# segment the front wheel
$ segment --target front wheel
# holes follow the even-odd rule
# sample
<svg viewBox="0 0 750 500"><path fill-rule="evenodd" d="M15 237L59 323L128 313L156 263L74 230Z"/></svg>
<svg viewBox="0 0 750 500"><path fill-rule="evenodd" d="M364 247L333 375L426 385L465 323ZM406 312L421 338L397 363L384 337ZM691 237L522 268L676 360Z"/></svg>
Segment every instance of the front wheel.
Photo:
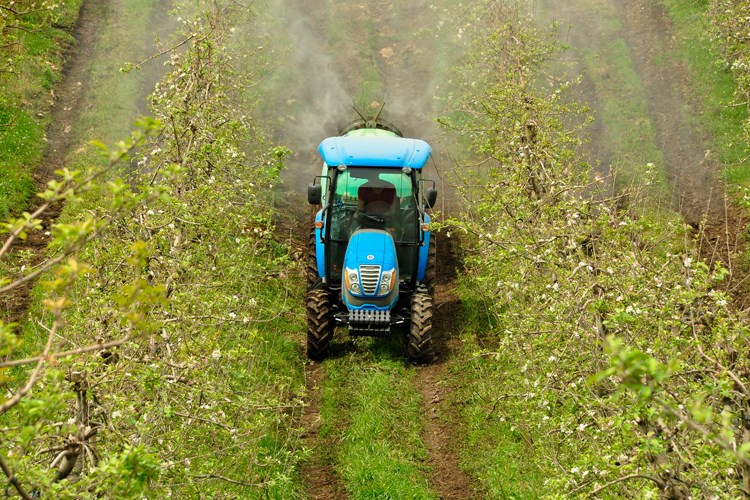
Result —
<svg viewBox="0 0 750 500"><path fill-rule="evenodd" d="M421 292L415 292L411 301L411 322L409 331L407 335L407 341L406 346L408 358L412 361L420 364L428 362L433 358L432 337L433 299L427 293Z"/></svg>
<svg viewBox="0 0 750 500"><path fill-rule="evenodd" d="M331 341L333 337L334 329L334 321L331 312L331 306L329 293L323 289L313 289L308 292L306 303L307 319L308 326L307 331L307 355L309 359L317 361L325 359L329 354Z"/></svg>

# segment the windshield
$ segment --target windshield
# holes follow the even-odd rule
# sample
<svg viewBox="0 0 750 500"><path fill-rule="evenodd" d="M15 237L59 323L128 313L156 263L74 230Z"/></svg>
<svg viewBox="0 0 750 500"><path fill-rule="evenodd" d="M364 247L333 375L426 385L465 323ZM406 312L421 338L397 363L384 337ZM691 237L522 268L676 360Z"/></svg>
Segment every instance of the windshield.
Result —
<svg viewBox="0 0 750 500"><path fill-rule="evenodd" d="M351 167L337 173L331 208L330 230L332 279L340 279L341 267L349 239L356 230L364 228L383 229L391 233L396 243L401 279L405 281L411 280L415 262L418 237L418 218L413 188L412 176L397 169L366 167Z"/></svg>

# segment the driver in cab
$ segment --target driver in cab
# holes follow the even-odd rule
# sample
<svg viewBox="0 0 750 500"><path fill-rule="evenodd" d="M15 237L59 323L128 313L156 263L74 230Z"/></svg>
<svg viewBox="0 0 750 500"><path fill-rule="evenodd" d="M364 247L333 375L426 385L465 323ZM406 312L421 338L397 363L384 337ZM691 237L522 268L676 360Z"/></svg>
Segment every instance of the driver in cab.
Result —
<svg viewBox="0 0 750 500"><path fill-rule="evenodd" d="M375 228L379 225L379 228L383 228L386 220L390 216L395 212L397 194L395 186L388 182L378 179L372 179L358 188L358 201L360 210L364 213L363 221L363 225Z"/></svg>

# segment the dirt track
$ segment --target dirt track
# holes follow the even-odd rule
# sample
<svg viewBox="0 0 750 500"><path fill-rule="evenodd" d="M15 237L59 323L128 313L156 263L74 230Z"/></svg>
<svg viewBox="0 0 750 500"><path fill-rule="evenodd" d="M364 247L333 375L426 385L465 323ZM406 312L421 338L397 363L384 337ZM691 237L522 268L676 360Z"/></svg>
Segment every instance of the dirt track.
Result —
<svg viewBox="0 0 750 500"><path fill-rule="evenodd" d="M45 191L48 181L54 177L54 171L66 166L70 156L81 151L71 151L77 147L86 147L76 143L75 135L81 115L91 103L86 99L92 84L92 66L101 37L101 26L116 8L116 4L108 0L87 0L82 6L74 33L76 44L69 49L65 63L63 79L55 89L55 101L51 110L52 119L45 136L47 143L43 160L33 173L38 192ZM31 251L35 265L41 262L50 237L45 234L60 215L62 204L56 204L42 215L42 231L33 231L26 241L16 243L13 251ZM0 298L0 308L11 322L21 321L29 306L31 288L35 284L31 282L13 290ZM136 113L147 114L147 97L152 91L156 82L164 72L164 68L156 63L145 66L139 77L141 91L134 102L123 103L123 107L134 109L133 120ZM150 24L152 33L163 41L177 25L167 16L172 0L163 0ZM132 57L145 59L147 54L132 53ZM122 64L129 61L118 61Z"/></svg>
<svg viewBox="0 0 750 500"><path fill-rule="evenodd" d="M718 160L707 143L710 138L696 125L697 101L691 90L690 76L683 63L676 57L677 41L671 22L658 2L639 0L628 2L605 0L598 10L593 8L594 3L578 2L571 0L544 0L539 3L539 17L560 21L562 41L572 47L567 56L573 61L606 57L605 47L615 39L623 39L645 95L647 111L656 136L656 145L663 155L667 176L674 189L673 207L681 212L689 222L697 224L706 213L712 220L723 216L723 191ZM610 157L614 147L606 136L592 133L593 161L608 164L616 163L622 159ZM596 86L591 84L583 64L578 63L573 70L582 72L584 79L581 98L592 107L597 119L601 110L600 93ZM629 99L628 89L622 89L618 99ZM594 131L608 124L596 123ZM601 60L601 67L612 63L607 60ZM626 170L629 165L625 164L617 167ZM639 123L633 123L631 127L639 127Z"/></svg>
<svg viewBox="0 0 750 500"><path fill-rule="evenodd" d="M461 470L460 449L460 440L457 432L461 427L455 410L450 408L454 402L452 398L451 378L448 369L449 362L459 354L460 344L458 337L460 330L460 303L454 288L461 260L455 242L441 233L438 240L438 278L435 307L437 321L434 327L433 339L435 346L436 358L433 363L419 368L417 385L422 396L424 434L423 437L429 453L431 470L430 481L441 499L459 499L472 498L476 492L474 483L470 477Z"/></svg>

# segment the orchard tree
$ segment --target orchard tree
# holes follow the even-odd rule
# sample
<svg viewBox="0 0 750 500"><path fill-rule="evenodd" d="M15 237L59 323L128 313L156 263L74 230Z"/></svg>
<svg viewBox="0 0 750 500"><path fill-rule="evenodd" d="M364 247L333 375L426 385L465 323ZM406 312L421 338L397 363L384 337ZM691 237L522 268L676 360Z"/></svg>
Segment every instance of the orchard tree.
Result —
<svg viewBox="0 0 750 500"><path fill-rule="evenodd" d="M456 72L456 91L446 102L444 125L458 134L471 153L456 156L470 159L458 170L468 213L449 223L465 244L466 282L473 304L487 314L470 363L480 375L476 397L496 426L529 443L546 491L629 497L646 493L671 498L750 495L750 409L747 404L750 370L746 354L750 346L745 313L731 309L731 298L720 290L729 273L724 266L704 263L687 227L678 215L658 208L647 188L613 193L608 179L594 174L581 156L579 135L573 126L587 121L566 91L571 83L559 81L544 71L558 54L555 41L535 31L532 20L504 2L486 2L476 16L487 23L476 27L474 51L461 72Z"/></svg>
<svg viewBox="0 0 750 500"><path fill-rule="evenodd" d="M0 4L0 73L14 73L19 59L23 57L24 51L22 47L22 42L24 35L37 32L55 24L61 15L64 2L60 0L14 0Z"/></svg>

